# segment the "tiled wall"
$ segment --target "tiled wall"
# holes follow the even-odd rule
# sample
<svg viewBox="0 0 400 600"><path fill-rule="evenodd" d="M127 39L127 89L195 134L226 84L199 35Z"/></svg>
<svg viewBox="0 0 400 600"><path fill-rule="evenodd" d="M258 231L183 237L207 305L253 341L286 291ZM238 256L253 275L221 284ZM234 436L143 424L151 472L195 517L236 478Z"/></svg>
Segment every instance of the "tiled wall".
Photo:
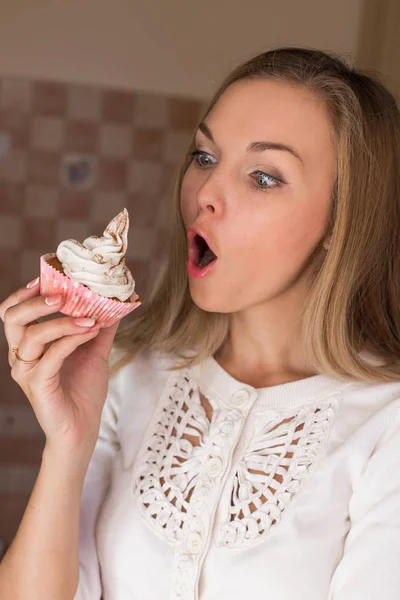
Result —
<svg viewBox="0 0 400 600"><path fill-rule="evenodd" d="M72 237L81 241L89 235L101 235L109 220L126 206L130 212L130 226L127 262L136 280L136 290L145 301L148 281L164 251L166 217L169 206L173 178L202 109L203 101L43 81L4 77L0 81L0 300L38 275L40 254L54 251L61 240ZM43 436L28 401L18 386L10 377L5 339L1 328L0 339L0 534L8 545L14 535L38 472L43 445ZM89 159L93 174L82 188L68 184L66 166L69 160L78 158Z"/></svg>

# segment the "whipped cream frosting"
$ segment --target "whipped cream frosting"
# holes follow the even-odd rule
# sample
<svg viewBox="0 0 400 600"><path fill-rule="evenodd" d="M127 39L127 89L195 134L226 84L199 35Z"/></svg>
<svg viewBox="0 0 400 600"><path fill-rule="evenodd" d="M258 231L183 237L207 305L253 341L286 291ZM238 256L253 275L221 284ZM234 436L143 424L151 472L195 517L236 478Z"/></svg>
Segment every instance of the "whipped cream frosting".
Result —
<svg viewBox="0 0 400 600"><path fill-rule="evenodd" d="M102 237L90 236L81 243L73 239L62 241L57 248L56 255L62 266L65 274L72 279L88 287L94 292L105 297L116 298L123 302L134 294L135 282L125 262L128 240L129 218L127 209L125 209L112 219L104 231Z"/></svg>

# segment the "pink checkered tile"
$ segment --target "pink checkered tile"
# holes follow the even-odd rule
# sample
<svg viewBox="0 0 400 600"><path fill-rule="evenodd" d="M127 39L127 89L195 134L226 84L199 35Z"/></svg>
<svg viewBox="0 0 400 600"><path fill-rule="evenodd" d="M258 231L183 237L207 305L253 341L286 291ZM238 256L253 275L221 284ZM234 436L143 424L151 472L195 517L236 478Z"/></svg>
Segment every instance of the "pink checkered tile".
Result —
<svg viewBox="0 0 400 600"><path fill-rule="evenodd" d="M93 194L91 190L69 190L63 189L60 193L60 207L59 214L61 218L75 219L88 222L91 210L91 206L93 201Z"/></svg>
<svg viewBox="0 0 400 600"><path fill-rule="evenodd" d="M30 80L20 77L11 77L7 76L2 78L0 91L0 110L14 110L21 114L25 114L31 112L33 94L32 83Z"/></svg>
<svg viewBox="0 0 400 600"><path fill-rule="evenodd" d="M31 183L50 185L59 185L60 175L61 153L44 150L30 150L29 154L29 158L27 162L27 181Z"/></svg>
<svg viewBox="0 0 400 600"><path fill-rule="evenodd" d="M131 124L106 123L99 126L99 151L102 156L114 159L127 159L132 155L133 135Z"/></svg>
<svg viewBox="0 0 400 600"><path fill-rule="evenodd" d="M11 148L9 155L4 159L0 161L0 182L20 183L24 183L26 179L28 163L27 156L27 151L24 149L15 149Z"/></svg>
<svg viewBox="0 0 400 600"><path fill-rule="evenodd" d="M24 189L24 183L16 183L0 181L0 215L10 214L21 215L23 203Z"/></svg>
<svg viewBox="0 0 400 600"><path fill-rule="evenodd" d="M26 217L55 218L59 215L59 198L60 192L58 186L52 186L36 184L27 184L25 187L25 197L23 211L23 216Z"/></svg>
<svg viewBox="0 0 400 600"><path fill-rule="evenodd" d="M23 223L19 217L15 215L2 215L0 221L0 249L16 249L21 248L23 241Z"/></svg>
<svg viewBox="0 0 400 600"><path fill-rule="evenodd" d="M34 83L33 92L33 112L39 115L58 116L65 116L67 109L68 95L67 88L64 84L56 82L39 81Z"/></svg>
<svg viewBox="0 0 400 600"><path fill-rule="evenodd" d="M65 145L66 150L73 152L91 153L97 151L98 143L98 129L97 124L89 122L72 120L67 122Z"/></svg>
<svg viewBox="0 0 400 600"><path fill-rule="evenodd" d="M69 119L81 121L100 121L101 115L103 96L103 90L89 86L79 85L68 86L68 92L67 115Z"/></svg>
<svg viewBox="0 0 400 600"><path fill-rule="evenodd" d="M98 183L98 188L106 190L126 190L127 175L128 171L126 161L116 159L102 158L99 160Z"/></svg>
<svg viewBox="0 0 400 600"><path fill-rule="evenodd" d="M55 239L54 235L55 223L55 219L42 218L28 217L24 220L23 235L23 248L35 250L38 252L45 252L50 248L54 247Z"/></svg>
<svg viewBox="0 0 400 600"><path fill-rule="evenodd" d="M58 117L51 117L46 116L42 117L33 117L31 124L30 135L30 147L35 149L53 151L59 151L64 147L65 131L65 124L64 120Z"/></svg>
<svg viewBox="0 0 400 600"><path fill-rule="evenodd" d="M133 119L134 105L134 94L126 91L107 90L104 92L103 103L102 120L110 122L131 123Z"/></svg>

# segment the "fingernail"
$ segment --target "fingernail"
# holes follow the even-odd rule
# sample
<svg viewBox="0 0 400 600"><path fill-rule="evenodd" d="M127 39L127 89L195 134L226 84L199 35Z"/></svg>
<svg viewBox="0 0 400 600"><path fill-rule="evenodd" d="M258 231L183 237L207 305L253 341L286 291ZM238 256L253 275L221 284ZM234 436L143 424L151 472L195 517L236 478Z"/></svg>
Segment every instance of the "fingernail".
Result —
<svg viewBox="0 0 400 600"><path fill-rule="evenodd" d="M45 301L47 305L52 306L50 305L54 305L60 303L63 298L63 296L61 295L51 295L53 296L46 297Z"/></svg>
<svg viewBox="0 0 400 600"><path fill-rule="evenodd" d="M78 318L76 319L75 320L75 324L82 327L92 327L96 322L97 321L91 318Z"/></svg>
<svg viewBox="0 0 400 600"><path fill-rule="evenodd" d="M40 279L40 277L37 277L37 278L28 283L26 287L29 288L31 288L35 286L39 283Z"/></svg>

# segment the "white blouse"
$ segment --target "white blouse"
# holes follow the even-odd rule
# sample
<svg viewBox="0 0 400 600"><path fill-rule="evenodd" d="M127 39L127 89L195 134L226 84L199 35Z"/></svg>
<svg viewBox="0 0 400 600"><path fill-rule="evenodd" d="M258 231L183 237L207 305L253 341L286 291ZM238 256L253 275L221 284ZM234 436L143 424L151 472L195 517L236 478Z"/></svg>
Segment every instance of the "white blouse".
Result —
<svg viewBox="0 0 400 600"><path fill-rule="evenodd" d="M400 600L400 383L371 384L338 380L321 375L289 383L258 389L234 379L212 357L190 369L168 372L164 368L173 364L173 358L147 350L111 378L98 440L86 477L82 497L80 527L80 584L74 600L254 600L270 598L276 600ZM213 413L209 421L201 401L200 391L209 402Z"/></svg>

